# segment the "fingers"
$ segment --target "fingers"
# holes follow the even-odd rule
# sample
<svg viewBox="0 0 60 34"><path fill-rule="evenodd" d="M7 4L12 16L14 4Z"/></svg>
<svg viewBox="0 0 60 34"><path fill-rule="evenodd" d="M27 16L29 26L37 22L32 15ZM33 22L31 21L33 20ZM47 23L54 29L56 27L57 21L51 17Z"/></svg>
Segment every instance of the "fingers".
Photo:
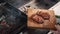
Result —
<svg viewBox="0 0 60 34"><path fill-rule="evenodd" d="M60 34L60 25L55 25L55 26L57 30L58 31L50 30L53 34Z"/></svg>
<svg viewBox="0 0 60 34"><path fill-rule="evenodd" d="M58 32L59 30L60 32L60 25L55 25L55 26Z"/></svg>

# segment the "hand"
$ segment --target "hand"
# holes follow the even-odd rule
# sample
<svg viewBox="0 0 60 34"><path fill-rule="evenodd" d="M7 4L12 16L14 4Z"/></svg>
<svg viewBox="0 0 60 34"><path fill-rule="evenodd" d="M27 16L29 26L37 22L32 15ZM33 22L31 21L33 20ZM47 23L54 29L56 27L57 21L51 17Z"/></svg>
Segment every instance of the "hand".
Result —
<svg viewBox="0 0 60 34"><path fill-rule="evenodd" d="M53 34L60 34L60 25L55 25L55 26L57 30L58 31L53 31L52 30Z"/></svg>

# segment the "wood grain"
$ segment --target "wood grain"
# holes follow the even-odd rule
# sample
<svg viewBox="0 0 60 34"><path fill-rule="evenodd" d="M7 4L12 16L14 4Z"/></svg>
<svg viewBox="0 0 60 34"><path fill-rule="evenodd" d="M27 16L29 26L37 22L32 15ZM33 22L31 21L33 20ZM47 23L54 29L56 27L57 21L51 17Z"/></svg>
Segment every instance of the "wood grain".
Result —
<svg viewBox="0 0 60 34"><path fill-rule="evenodd" d="M40 9L33 9L31 8L26 11L28 11L28 15L27 13L28 17L27 26L31 28L38 28L49 29L53 29L54 30L55 29L56 19L55 15L53 10ZM31 16L32 15L36 13L37 11L41 11L49 13L50 17L50 19L48 20L44 20L44 23L42 24L38 24L35 22L30 18Z"/></svg>

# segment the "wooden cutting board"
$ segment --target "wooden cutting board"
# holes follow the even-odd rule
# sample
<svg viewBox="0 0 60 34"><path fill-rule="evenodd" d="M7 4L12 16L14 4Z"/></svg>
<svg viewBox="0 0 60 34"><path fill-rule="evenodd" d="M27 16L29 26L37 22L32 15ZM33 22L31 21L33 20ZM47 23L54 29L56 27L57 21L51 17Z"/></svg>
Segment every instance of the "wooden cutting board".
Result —
<svg viewBox="0 0 60 34"><path fill-rule="evenodd" d="M28 15L27 27L32 28L38 28L47 29L51 29L55 30L56 19L55 16L54 11L52 10L40 9L34 9L30 8L26 11L28 11L27 15ZM37 24L36 22L32 21L32 19L30 17L37 12L38 11L48 12L50 16L50 19L48 20L44 20L44 23L42 24Z"/></svg>

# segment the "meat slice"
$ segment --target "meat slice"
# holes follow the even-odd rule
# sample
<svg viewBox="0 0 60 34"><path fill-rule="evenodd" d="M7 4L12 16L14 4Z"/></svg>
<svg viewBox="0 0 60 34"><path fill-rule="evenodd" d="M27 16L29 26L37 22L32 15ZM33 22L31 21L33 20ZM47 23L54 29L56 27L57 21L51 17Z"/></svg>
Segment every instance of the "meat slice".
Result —
<svg viewBox="0 0 60 34"><path fill-rule="evenodd" d="M36 15L32 15L32 17L31 17L33 21L37 22L39 24L45 23L44 22L43 18L35 14Z"/></svg>
<svg viewBox="0 0 60 34"><path fill-rule="evenodd" d="M49 20L50 17L49 13L45 12L41 12L43 11L35 13L40 16L45 20Z"/></svg>

